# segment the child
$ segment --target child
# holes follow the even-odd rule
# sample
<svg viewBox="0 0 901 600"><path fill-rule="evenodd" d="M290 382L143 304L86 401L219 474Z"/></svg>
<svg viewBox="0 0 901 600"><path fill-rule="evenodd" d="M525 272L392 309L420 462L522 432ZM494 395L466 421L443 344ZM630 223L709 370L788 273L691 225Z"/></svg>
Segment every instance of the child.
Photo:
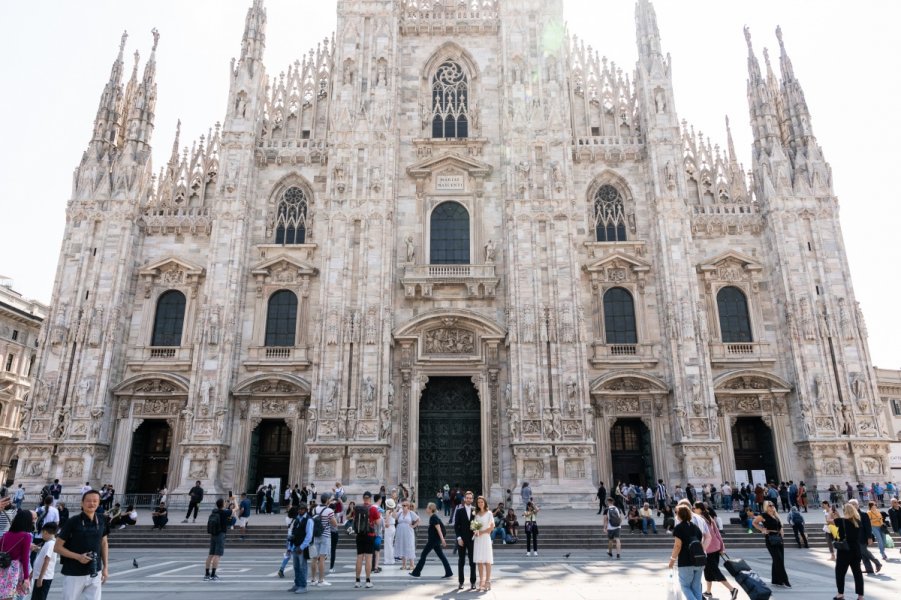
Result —
<svg viewBox="0 0 901 600"><path fill-rule="evenodd" d="M56 522L51 522L44 525L41 530L41 536L44 542L34 562L34 580L32 588L32 600L46 600L53 580L58 554L54 551L55 537L58 527Z"/></svg>

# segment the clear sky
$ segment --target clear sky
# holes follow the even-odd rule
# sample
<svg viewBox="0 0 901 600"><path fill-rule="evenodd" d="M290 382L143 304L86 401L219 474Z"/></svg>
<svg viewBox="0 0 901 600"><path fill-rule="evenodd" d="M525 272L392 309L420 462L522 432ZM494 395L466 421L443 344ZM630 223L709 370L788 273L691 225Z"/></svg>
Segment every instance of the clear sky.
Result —
<svg viewBox="0 0 901 600"><path fill-rule="evenodd" d="M900 322L898 316L901 215L895 177L901 165L901 102L901 56L896 41L901 3L893 0L740 0L659 0L655 3L664 49L672 54L677 113L718 144L725 145L724 116L729 114L740 159L749 167L750 141L746 95L746 46L741 27L750 26L757 51L767 45L777 57L774 28L781 24L796 73L805 90L815 133L833 169L835 189L841 203L841 220L857 296L866 315L874 364L887 368L901 368ZM158 96L154 150L155 170L169 157L177 119L182 119L182 144L189 144L224 116L230 58L238 54L245 12L252 0L31 0L27 2L0 1L0 21L6 25L0 40L0 261L0 273L14 279L16 289L26 296L49 302L65 221L64 210L71 193L71 176L87 144L102 87L107 80L123 28L129 30L127 53L140 50L143 62L149 52L153 26L162 33L158 51ZM336 21L336 0L266 0L268 15L266 62L269 75L276 75L333 31ZM565 15L571 31L631 73L636 59L634 2L627 0L565 0Z"/></svg>

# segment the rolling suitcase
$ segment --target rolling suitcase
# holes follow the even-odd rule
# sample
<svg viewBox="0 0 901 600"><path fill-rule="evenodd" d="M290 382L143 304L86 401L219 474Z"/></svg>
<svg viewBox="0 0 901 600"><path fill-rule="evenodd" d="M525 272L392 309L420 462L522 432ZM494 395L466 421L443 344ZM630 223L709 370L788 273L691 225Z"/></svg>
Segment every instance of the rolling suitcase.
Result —
<svg viewBox="0 0 901 600"><path fill-rule="evenodd" d="M724 562L724 566L731 576L732 575L735 579L743 571L752 571L749 565L742 559L732 559L727 557Z"/></svg>
<svg viewBox="0 0 901 600"><path fill-rule="evenodd" d="M742 588L751 600L769 600L773 592L769 588L754 571L748 571L742 571L735 577L736 581Z"/></svg>

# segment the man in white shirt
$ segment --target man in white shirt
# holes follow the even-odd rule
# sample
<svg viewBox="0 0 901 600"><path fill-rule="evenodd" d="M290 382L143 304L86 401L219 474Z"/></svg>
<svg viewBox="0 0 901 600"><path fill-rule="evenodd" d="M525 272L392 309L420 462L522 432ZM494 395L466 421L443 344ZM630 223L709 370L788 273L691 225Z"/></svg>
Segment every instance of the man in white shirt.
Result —
<svg viewBox="0 0 901 600"><path fill-rule="evenodd" d="M89 482L85 482L84 486L82 486L81 490L81 494L84 495L87 491L91 491L92 487Z"/></svg>
<svg viewBox="0 0 901 600"><path fill-rule="evenodd" d="M47 497L44 501L44 510L42 524L55 523L59 525L60 518L58 509L53 504L53 497Z"/></svg>
<svg viewBox="0 0 901 600"><path fill-rule="evenodd" d="M721 489L721 492L723 500L723 509L727 511L732 511L733 509L732 495L733 493L732 489L728 482L724 482L724 483Z"/></svg>

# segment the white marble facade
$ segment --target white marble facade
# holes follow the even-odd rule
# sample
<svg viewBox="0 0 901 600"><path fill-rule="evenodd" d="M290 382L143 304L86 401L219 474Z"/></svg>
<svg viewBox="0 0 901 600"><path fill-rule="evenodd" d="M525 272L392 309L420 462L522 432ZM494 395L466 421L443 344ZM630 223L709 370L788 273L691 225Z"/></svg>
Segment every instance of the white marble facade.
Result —
<svg viewBox="0 0 901 600"><path fill-rule="evenodd" d="M862 317L851 285L829 168L813 135L807 105L783 46L778 79L749 46L749 103L754 136L752 176L748 184L729 137L722 152L699 137L676 115L670 70L650 2L639 0L635 9L639 62L631 76L572 38L549 50L538 44L547 28L561 22L562 0L339 0L337 33L279 76L269 76L263 62L266 14L261 0L248 10L240 57L233 63L227 115L187 152L174 151L154 182L149 157L156 89L153 53L139 76L125 83L121 50L102 96L91 143L75 173L73 191L26 440L19 444L20 475L35 484L57 476L65 482L108 481L125 490L134 431L146 420L165 420L172 433L169 488L183 491L197 478L213 490L247 489L254 429L265 420L285 421L291 432L290 482L342 480L352 493L385 482L418 482L418 415L420 394L430 376L463 375L475 383L481 404L482 484L494 502L503 490L527 478L546 504L588 504L597 481L613 476L610 430L619 419L641 419L649 434L652 474L672 482L723 482L735 473L732 426L740 416L760 417L773 441L779 477L818 483L887 476L887 439ZM431 265L433 210L446 201L464 206L469 218L469 261L463 264ZM266 346L268 299L279 290L291 290L298 300L294 345ZM151 345L158 299L172 289L186 298L181 342L169 348ZM747 302L750 337L745 343L723 343L717 294L725 287L739 288ZM605 325L604 293L618 286L634 298L635 343L613 343ZM446 83L465 81L466 100L437 110L466 120L467 136L433 137L436 74ZM301 190L308 204L303 244L280 244L279 202L292 187ZM623 201L606 217L619 241L597 241L595 198L611 192Z"/></svg>

